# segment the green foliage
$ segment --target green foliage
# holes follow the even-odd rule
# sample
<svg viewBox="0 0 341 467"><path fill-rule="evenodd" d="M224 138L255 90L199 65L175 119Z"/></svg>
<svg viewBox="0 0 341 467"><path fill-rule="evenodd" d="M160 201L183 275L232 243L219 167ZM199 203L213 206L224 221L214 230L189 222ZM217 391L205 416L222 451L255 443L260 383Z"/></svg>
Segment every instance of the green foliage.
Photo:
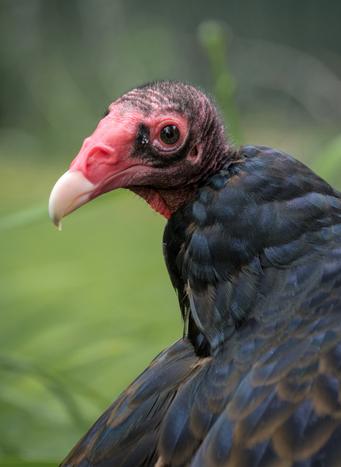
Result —
<svg viewBox="0 0 341 467"><path fill-rule="evenodd" d="M32 174L22 171L20 165L10 160L2 160L3 174L13 173L22 188L19 194L11 177L0 177L0 198L7 201L0 206L2 257L0 275L1 324L0 331L0 457L28 459L33 461L60 460L103 410L149 362L157 353L181 335L181 324L175 295L169 283L161 252L161 240L164 221L135 196L118 192L98 200L66 219L62 233L53 228L45 209L42 213L38 201L48 198L49 189L62 169L47 167L40 161L31 164ZM25 192L26 176L30 179L29 186L40 186L37 192ZM21 214L26 204L27 216ZM37 209L28 208L32 205L37 204Z"/></svg>
<svg viewBox="0 0 341 467"><path fill-rule="evenodd" d="M56 463L55 462L51 463L52 462L36 461L31 461L23 460L12 458L7 458L2 461L0 461L0 467L56 467Z"/></svg>

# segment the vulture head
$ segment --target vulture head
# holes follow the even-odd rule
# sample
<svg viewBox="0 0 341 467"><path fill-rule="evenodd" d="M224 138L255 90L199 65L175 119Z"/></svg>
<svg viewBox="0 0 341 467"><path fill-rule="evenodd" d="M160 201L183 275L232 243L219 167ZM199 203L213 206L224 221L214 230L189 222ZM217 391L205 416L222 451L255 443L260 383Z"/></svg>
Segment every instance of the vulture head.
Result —
<svg viewBox="0 0 341 467"><path fill-rule="evenodd" d="M49 204L50 216L56 225L60 225L61 219L85 203L106 192L119 188L128 188L141 196L158 212L168 218L195 192L197 187L213 172L219 168L229 149L224 132L224 127L215 107L206 95L193 86L177 82L168 82L164 81L147 84L129 91L110 105L108 110L91 136L86 138L78 154L71 164L69 170L58 180L51 193Z"/></svg>

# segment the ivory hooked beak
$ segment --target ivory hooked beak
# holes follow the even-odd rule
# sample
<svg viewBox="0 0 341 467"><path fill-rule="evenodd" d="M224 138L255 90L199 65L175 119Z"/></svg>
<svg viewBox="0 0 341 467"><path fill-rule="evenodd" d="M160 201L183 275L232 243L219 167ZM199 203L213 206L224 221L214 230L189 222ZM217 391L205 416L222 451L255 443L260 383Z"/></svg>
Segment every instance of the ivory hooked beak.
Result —
<svg viewBox="0 0 341 467"><path fill-rule="evenodd" d="M90 200L92 194L96 186L85 177L82 172L76 170L74 171L68 171L60 177L52 189L49 200L49 216L58 229L61 230L61 219Z"/></svg>

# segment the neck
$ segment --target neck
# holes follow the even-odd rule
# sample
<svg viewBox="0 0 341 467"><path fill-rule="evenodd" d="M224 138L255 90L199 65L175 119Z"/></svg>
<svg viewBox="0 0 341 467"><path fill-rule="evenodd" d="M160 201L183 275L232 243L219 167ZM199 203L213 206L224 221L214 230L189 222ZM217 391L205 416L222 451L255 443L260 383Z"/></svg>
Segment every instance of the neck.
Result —
<svg viewBox="0 0 341 467"><path fill-rule="evenodd" d="M194 199L200 187L204 185L210 177L221 170L227 164L232 163L239 158L237 151L233 148L229 148L227 144L215 151L214 156L205 160L206 164L204 167L201 167L197 174L194 175L191 183L169 188L158 188L147 186L141 187L135 186L129 189L142 197L154 210L168 219L181 207ZM176 180L176 175L173 176Z"/></svg>
<svg viewBox="0 0 341 467"><path fill-rule="evenodd" d="M183 205L190 201L194 198L197 191L197 186L192 185L174 189L156 189L149 187L132 187L131 190L143 198L154 210L168 219Z"/></svg>

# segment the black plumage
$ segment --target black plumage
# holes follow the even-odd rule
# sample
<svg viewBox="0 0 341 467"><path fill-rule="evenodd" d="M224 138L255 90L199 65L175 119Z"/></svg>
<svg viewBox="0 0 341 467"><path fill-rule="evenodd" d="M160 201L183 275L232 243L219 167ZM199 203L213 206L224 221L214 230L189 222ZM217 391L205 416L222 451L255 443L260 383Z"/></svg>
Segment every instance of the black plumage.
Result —
<svg viewBox="0 0 341 467"><path fill-rule="evenodd" d="M166 225L163 242L164 255L172 283L177 292L185 326L185 336L160 354L99 419L64 461L63 466L130 467L146 466L167 467L278 467L341 467L341 195L301 163L285 153L266 147L245 146L238 149L230 148L219 164L196 188L193 196L172 214Z"/></svg>

